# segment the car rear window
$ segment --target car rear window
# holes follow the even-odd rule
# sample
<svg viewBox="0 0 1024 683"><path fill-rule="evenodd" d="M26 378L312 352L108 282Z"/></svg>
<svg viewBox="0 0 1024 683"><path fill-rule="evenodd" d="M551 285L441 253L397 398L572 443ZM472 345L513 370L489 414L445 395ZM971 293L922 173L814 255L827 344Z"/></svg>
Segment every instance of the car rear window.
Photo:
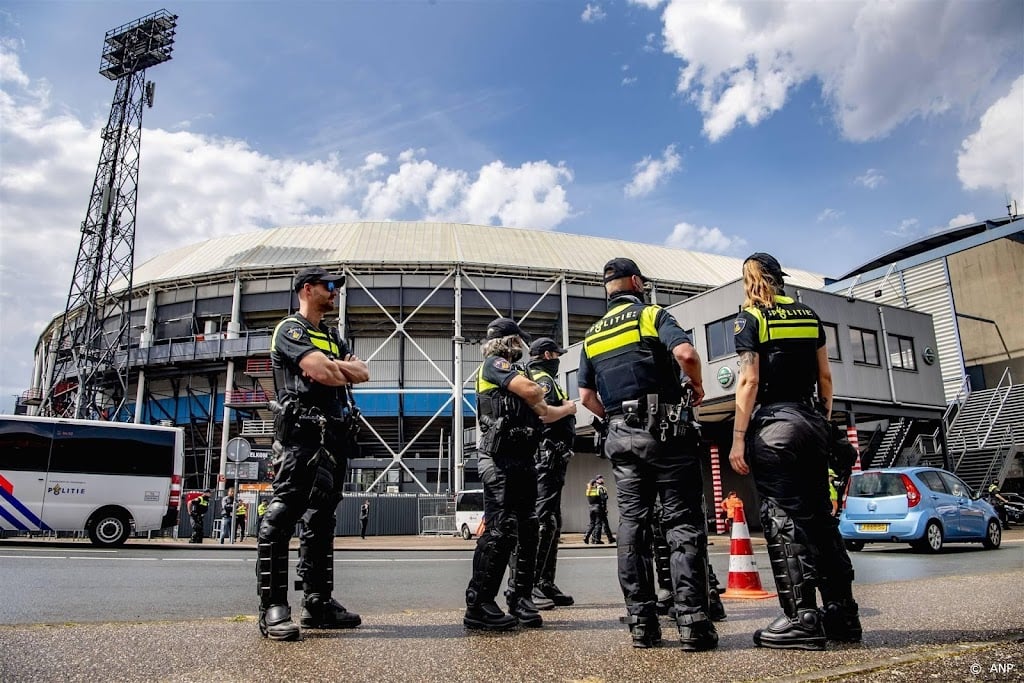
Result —
<svg viewBox="0 0 1024 683"><path fill-rule="evenodd" d="M849 496L870 498L903 495L907 493L900 474L877 472L867 472L853 477L850 484Z"/></svg>

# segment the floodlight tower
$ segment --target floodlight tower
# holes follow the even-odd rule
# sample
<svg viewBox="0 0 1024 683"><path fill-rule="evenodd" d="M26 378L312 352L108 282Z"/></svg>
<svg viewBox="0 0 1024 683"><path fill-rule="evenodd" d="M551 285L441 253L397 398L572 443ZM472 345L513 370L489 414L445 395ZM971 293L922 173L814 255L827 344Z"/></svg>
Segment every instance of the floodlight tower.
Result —
<svg viewBox="0 0 1024 683"><path fill-rule="evenodd" d="M102 147L85 219L81 225L81 239L65 310L57 336L51 340L51 361L41 410L43 414L97 419L128 420L125 408L128 383L130 313L143 104L152 107L155 85L145 80L145 69L171 60L177 16L163 9L106 32L99 74L117 83L108 122L102 133Z"/></svg>

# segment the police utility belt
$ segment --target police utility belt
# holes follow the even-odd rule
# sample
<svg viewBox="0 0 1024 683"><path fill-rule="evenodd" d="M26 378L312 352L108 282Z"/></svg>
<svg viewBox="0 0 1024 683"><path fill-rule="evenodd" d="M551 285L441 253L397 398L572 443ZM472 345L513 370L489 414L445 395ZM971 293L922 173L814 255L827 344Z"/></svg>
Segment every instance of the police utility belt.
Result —
<svg viewBox="0 0 1024 683"><path fill-rule="evenodd" d="M628 426L634 428L643 428L661 441L665 441L670 437L676 437L683 436L690 429L689 416L689 407L680 402L672 404L659 402L659 394L647 394L645 399L626 400L621 403L621 413L613 415L611 419L620 419Z"/></svg>
<svg viewBox="0 0 1024 683"><path fill-rule="evenodd" d="M488 425L481 423L481 432L480 449L492 453L497 453L504 446L514 443L518 444L531 440L538 431L532 427L522 426L514 426L509 418L503 416L498 418Z"/></svg>
<svg viewBox="0 0 1024 683"><path fill-rule="evenodd" d="M329 430L333 434L340 436L347 435L353 436L359 431L358 408L353 405L349 406L344 416L326 416L322 410L314 406L304 406L298 399L287 399L282 402L271 400L268 405L275 414L275 431L279 437L284 436L303 425L313 425L320 428L322 444L324 439L324 433Z"/></svg>

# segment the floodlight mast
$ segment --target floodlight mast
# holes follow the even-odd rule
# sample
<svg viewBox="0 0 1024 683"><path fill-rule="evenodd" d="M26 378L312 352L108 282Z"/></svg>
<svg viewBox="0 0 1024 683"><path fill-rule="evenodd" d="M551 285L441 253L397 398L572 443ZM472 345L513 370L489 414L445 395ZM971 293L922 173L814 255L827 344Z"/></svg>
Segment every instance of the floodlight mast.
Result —
<svg viewBox="0 0 1024 683"><path fill-rule="evenodd" d="M85 219L81 225L81 239L64 314L57 335L50 339L46 389L40 411L46 415L124 421L132 419L127 410L131 304L142 115L145 102L152 106L153 86L145 82L145 70L171 59L177 16L163 9L106 32L99 74L117 83L107 126L102 130L102 147Z"/></svg>

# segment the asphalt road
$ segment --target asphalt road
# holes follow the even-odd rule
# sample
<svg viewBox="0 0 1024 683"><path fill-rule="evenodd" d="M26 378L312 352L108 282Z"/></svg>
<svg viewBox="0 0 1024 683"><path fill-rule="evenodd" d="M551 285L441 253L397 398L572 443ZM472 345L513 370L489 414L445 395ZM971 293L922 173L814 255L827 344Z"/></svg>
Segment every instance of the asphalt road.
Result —
<svg viewBox="0 0 1024 683"><path fill-rule="evenodd" d="M16 541L0 544L0 572L3 596L0 600L0 624L37 624L226 618L256 613L255 552L253 546L204 546L145 547L129 545L110 551L77 544L27 545ZM471 542L452 550L339 550L335 552L336 597L350 609L367 617L413 610L448 610L460 608L471 569ZM964 577L1024 569L1024 538L1006 540L1001 550L985 551L978 545L947 546L939 555L917 555L908 546L881 544L852 555L859 585L916 580L932 577ZM557 583L583 606L614 607L622 604L616 580L614 548L590 547L560 549ZM724 586L728 576L728 545L720 539L711 549L711 563ZM773 590L769 561L761 546L755 546L755 557L764 587ZM298 605L300 596L292 593L291 605Z"/></svg>

